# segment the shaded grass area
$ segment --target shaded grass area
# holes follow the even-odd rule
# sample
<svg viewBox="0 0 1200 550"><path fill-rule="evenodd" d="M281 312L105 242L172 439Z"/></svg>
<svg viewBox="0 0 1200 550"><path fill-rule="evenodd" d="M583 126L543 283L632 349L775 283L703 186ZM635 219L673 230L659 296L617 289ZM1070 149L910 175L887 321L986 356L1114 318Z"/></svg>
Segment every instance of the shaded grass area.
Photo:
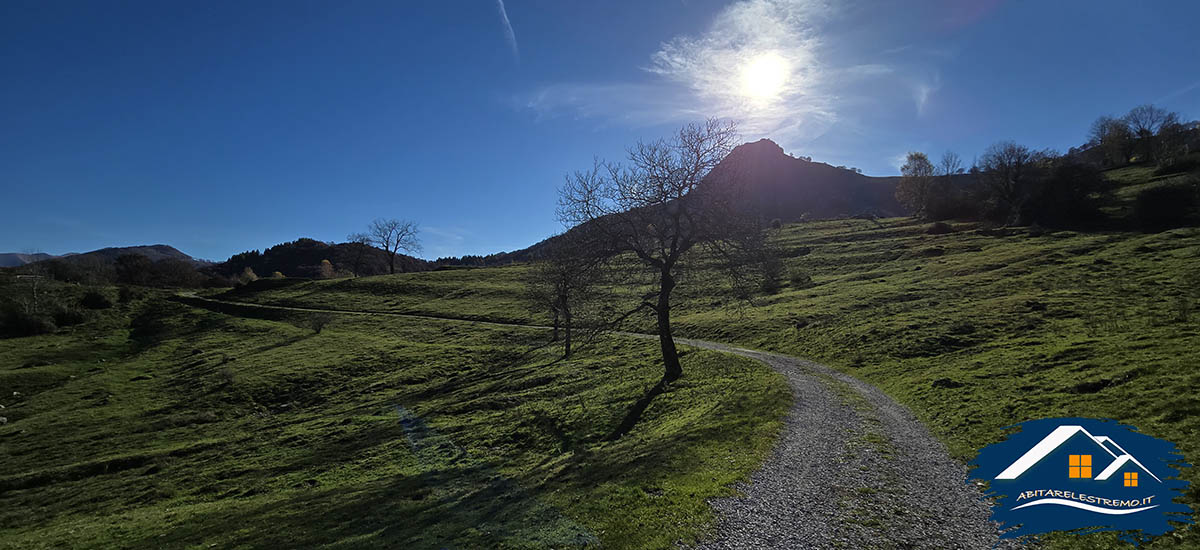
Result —
<svg viewBox="0 0 1200 550"><path fill-rule="evenodd" d="M881 228L864 220L835 220L788 225L773 235L788 272L811 276L784 280L779 293L758 295L749 304L733 297L722 275L697 259L699 267L675 290L678 334L818 359L875 384L912 409L959 460L968 461L979 448L1002 439L1005 427L1028 419L1057 416L1110 417L1137 426L1145 433L1175 442L1189 463L1200 461L1200 251L1200 228L1181 228L1159 233L1046 231L1034 228L991 229L968 223L953 224L952 234L927 234L928 225L895 218ZM400 284L419 290L410 303L392 305L393 310L487 318L490 311L504 310L498 320L545 323L545 319L525 312L519 305L521 265L492 269L425 273L342 282L312 282L288 291L258 293L253 300L351 308L365 303L363 288ZM1109 534L1049 538L1060 548L1125 548ZM1193 526L1158 539L1150 548L1200 547L1200 532ZM472 278L487 282L488 293L460 300L449 289ZM1184 501L1200 508L1200 478L1193 467L1183 475L1193 483ZM637 319L630 328L652 333L652 319ZM638 289L613 289L616 297Z"/></svg>
<svg viewBox="0 0 1200 550"><path fill-rule="evenodd" d="M635 399L659 379L655 345L632 338L608 338L569 361L559 361L544 331L387 317L341 316L319 334L297 327L303 316L275 320L235 317L153 298L110 312L107 317L52 335L0 340L0 404L8 421L0 430L0 548L220 547L435 548L564 548L598 544L613 548L668 548L697 539L713 522L707 498L731 494L730 484L747 476L767 454L790 399L780 375L751 360L712 352L689 352L683 359L690 374L656 399L633 434L614 443L602 441Z"/></svg>

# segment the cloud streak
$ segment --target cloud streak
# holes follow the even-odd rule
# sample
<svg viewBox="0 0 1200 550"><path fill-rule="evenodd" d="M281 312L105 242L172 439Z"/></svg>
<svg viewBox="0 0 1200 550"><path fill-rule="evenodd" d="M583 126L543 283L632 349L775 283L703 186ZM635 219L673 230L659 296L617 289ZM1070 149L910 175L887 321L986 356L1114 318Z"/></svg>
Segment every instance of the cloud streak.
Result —
<svg viewBox="0 0 1200 550"><path fill-rule="evenodd" d="M505 5L503 0L497 0L497 6L505 32L506 39L510 47L513 56L516 63L520 64L520 56L519 49L515 33L506 11Z"/></svg>
<svg viewBox="0 0 1200 550"><path fill-rule="evenodd" d="M937 62L944 59L920 46L903 46L886 51L861 47L862 27L848 24L859 13L839 4L836 8L821 0L738 0L717 12L707 26L697 32L671 37L652 52L638 74L623 82L563 82L550 84L516 98L520 108L533 113L537 120L564 117L632 128L668 126L710 117L737 120L744 139L771 138L787 149L800 149L810 153L840 147L871 132L880 119L929 116L943 84ZM768 74L769 94L754 86L754 69L764 65L780 66L786 76L776 88L774 75Z"/></svg>

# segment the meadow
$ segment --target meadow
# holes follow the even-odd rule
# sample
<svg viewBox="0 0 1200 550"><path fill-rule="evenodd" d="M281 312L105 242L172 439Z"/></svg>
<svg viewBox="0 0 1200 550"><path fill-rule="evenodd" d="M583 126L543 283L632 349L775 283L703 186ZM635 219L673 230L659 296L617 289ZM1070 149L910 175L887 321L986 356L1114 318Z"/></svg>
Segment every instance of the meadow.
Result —
<svg viewBox="0 0 1200 550"><path fill-rule="evenodd" d="M238 317L190 307L153 293L97 313L87 322L51 335L0 340L0 403L8 423L0 427L4 469L0 474L0 548L257 548L268 547L343 548L439 547L559 548L585 546L671 548L701 536L713 521L706 498L732 494L729 485L751 473L769 450L790 397L778 374L753 361L713 352L691 351L683 360L695 377L670 389L647 412L638 435L613 442L601 441L630 405L659 375L654 344L634 338L609 337L564 362L543 330L385 317L340 316L318 333L307 327L308 315L272 313L261 318Z"/></svg>
<svg viewBox="0 0 1200 550"><path fill-rule="evenodd" d="M881 220L831 220L789 224L773 232L772 240L785 265L780 289L744 299L734 296L724 276L702 257L676 291L676 334L816 359L872 383L912 410L960 461L970 461L978 449L1003 438L1007 426L1032 418L1081 416L1117 419L1154 436L1175 442L1189 464L1200 456L1200 311L1200 228L1188 227L1153 233L1116 229L1081 232L1033 227L995 228L976 223L949 223L950 232L931 231L932 224L900 218ZM521 306L523 265L355 279L284 283L273 289L232 291L227 298L266 304L404 313L544 324L548 319ZM1128 216L1137 191L1181 177L1156 177L1152 168L1134 166L1107 172L1116 187L1105 209L1116 217ZM1048 537L1056 548L1125 547L1108 535ZM1152 549L1200 544L1196 528L1190 527L1157 540ZM1195 507L1200 503L1200 478L1191 467L1183 476L1193 483L1184 500ZM632 319L626 329L653 333L653 320ZM613 287L614 300L631 295L637 288Z"/></svg>
<svg viewBox="0 0 1200 550"><path fill-rule="evenodd" d="M661 374L655 342L612 333L564 361L539 326L549 320L523 303L524 264L330 280L266 279L232 290L208 291L220 300L311 309L422 315L339 315L319 333L307 327L312 312L236 308L225 313L186 305L154 291L93 314L86 323L50 335L0 340L0 403L9 422L0 428L5 468L0 474L0 547L340 547L437 546L566 547L597 543L614 548L672 548L702 538L714 519L705 499L733 493L730 484L747 477L767 455L790 397L780 376L752 360L687 348L682 379L655 400L631 435L614 442L602 441L624 412ZM1177 444L1188 463L1200 458L1200 312L1200 228L1188 227L1153 233L1116 229L1083 232L951 222L948 228L900 219L811 221L774 228L770 237L784 265L778 287L737 298L720 272L701 256L676 291L676 334L816 359L876 385L907 407L964 463L1022 420L1055 416L1110 417ZM1136 166L1108 172L1117 187L1107 210L1123 216L1136 190L1156 183L1151 170ZM1053 548L1127 548L1108 534L1046 537ZM1148 548L1189 548L1200 544L1199 530L1188 526L1153 542ZM1183 500L1200 505L1200 480L1192 467L1183 476L1194 484ZM651 318L631 318L624 330L652 332ZM610 288L611 300L620 301L639 289L625 285Z"/></svg>

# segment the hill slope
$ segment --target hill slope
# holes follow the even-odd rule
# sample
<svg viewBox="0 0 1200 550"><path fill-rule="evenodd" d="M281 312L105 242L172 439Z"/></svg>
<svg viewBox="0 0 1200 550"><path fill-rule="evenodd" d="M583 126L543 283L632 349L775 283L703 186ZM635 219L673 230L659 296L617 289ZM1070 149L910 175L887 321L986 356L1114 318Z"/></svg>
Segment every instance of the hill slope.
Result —
<svg viewBox="0 0 1200 550"><path fill-rule="evenodd" d="M990 229L973 223L953 223L951 233L933 235L928 224L889 218L882 227L864 220L830 220L791 224L774 234L787 274L782 290L744 302L733 296L720 273L699 270L674 291L677 334L818 359L879 387L910 408L962 460L1003 437L1004 427L1027 419L1064 416L1112 418L1176 443L1188 463L1200 461L1200 373L1193 367L1200 362L1200 274L1200 228L1184 227L1158 233L1047 231L1035 228ZM313 283L237 296L241 300L299 306L393 311L544 324L548 319L521 306L522 282L526 266L516 266ZM1112 212L1121 216L1139 190L1193 176L1155 177L1153 167L1134 166L1107 173L1117 186ZM1110 534L1050 537L1056 548L1129 548ZM1163 537L1148 548L1192 547L1200 543L1200 530L1189 528L1174 537ZM1191 467L1183 474L1193 485L1183 501L1200 505L1200 473ZM632 298L640 289L613 288L612 300ZM653 331L651 318L633 322L632 329Z"/></svg>
<svg viewBox="0 0 1200 550"><path fill-rule="evenodd" d="M806 215L810 218L844 217L865 213L872 213L878 216L898 216L904 213L894 196L898 178L882 178L866 176L850 170L787 155L780 146L767 138L756 142L739 145L713 171L713 177L720 178L729 173L745 183L747 198L766 219L778 218L784 221L795 221Z"/></svg>

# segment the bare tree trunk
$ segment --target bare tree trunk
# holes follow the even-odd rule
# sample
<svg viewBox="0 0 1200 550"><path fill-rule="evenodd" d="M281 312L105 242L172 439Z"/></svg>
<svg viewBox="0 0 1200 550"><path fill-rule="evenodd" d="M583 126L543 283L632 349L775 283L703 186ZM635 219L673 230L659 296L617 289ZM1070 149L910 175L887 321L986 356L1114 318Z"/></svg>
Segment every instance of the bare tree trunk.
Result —
<svg viewBox="0 0 1200 550"><path fill-rule="evenodd" d="M553 316L553 326L552 341L557 342L559 338L559 312L557 308L552 308L551 312Z"/></svg>
<svg viewBox="0 0 1200 550"><path fill-rule="evenodd" d="M564 309L564 358L570 356L572 343L572 319L570 309Z"/></svg>
<svg viewBox="0 0 1200 550"><path fill-rule="evenodd" d="M360 244L356 246L356 252L353 271L356 278L359 277L359 274L361 267L362 258L364 254L364 246Z"/></svg>
<svg viewBox="0 0 1200 550"><path fill-rule="evenodd" d="M392 252L390 255L389 266L389 270L390 274L395 275L395 265L396 253Z"/></svg>
<svg viewBox="0 0 1200 550"><path fill-rule="evenodd" d="M664 372L663 381L668 383L676 380L681 377L682 373L675 344L673 339L670 322L670 294L676 284L668 269L664 269L661 275L661 286L657 306L657 324L664 365Z"/></svg>

